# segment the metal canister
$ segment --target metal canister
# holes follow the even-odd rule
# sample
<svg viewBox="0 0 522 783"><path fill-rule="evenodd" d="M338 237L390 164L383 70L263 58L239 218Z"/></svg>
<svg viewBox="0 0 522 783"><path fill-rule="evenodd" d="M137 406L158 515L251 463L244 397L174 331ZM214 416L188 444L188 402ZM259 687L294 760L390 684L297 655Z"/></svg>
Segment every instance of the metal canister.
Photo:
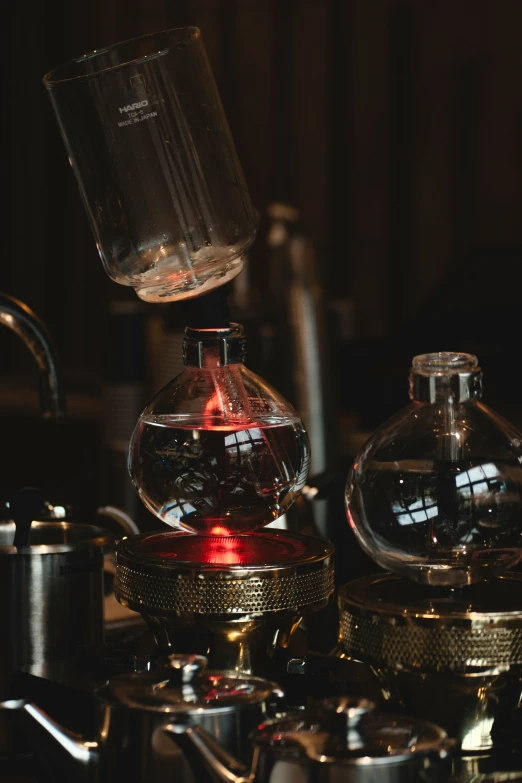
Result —
<svg viewBox="0 0 522 783"><path fill-rule="evenodd" d="M0 624L3 642L0 648L0 698L8 698L10 681L14 672L33 664L66 659L74 655L80 646L94 647L103 643L104 635L103 606L103 551L114 542L111 534L99 527L60 521L32 522L28 546L14 547L15 522L0 522Z"/></svg>

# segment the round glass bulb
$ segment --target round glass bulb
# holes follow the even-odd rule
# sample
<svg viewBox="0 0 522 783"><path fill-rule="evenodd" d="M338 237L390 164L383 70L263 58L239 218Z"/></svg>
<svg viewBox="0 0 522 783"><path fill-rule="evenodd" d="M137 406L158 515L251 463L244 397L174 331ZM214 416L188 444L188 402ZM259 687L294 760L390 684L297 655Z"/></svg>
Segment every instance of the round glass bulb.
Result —
<svg viewBox="0 0 522 783"><path fill-rule="evenodd" d="M291 406L263 380L247 369L242 362L244 341L242 328L234 324L231 329L211 330L188 330L185 342L185 370L161 391L140 416L131 439L129 454L129 468L133 482L144 504L165 523L198 534L221 536L247 532L263 527L285 513L302 490L308 474L310 458L308 437L301 421Z"/></svg>
<svg viewBox="0 0 522 783"><path fill-rule="evenodd" d="M348 520L364 550L382 567L426 584L456 587L475 582L508 569L518 561L522 553L522 436L506 421L480 402L482 377L476 357L467 354L439 353L415 357L410 378L410 404L378 429L368 441L354 463L346 486L346 504Z"/></svg>

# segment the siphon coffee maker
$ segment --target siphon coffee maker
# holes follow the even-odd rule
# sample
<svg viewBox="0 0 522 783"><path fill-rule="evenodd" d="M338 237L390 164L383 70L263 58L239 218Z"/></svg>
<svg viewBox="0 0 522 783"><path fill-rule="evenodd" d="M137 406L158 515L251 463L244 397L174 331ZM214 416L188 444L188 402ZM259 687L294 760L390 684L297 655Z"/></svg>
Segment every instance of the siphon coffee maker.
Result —
<svg viewBox="0 0 522 783"><path fill-rule="evenodd" d="M295 411L274 389L244 366L246 336L239 323L216 329L186 329L183 349L185 370L157 395L140 417L131 440L128 466L140 498L153 513L178 530L141 535L122 541L117 550L116 596L124 605L143 614L160 648L179 652L205 652L212 668L267 674L284 665L292 639L305 613L325 607L333 594L333 546L320 538L262 528L285 513L303 488L309 469L309 442L303 426Z"/></svg>
<svg viewBox="0 0 522 783"><path fill-rule="evenodd" d="M522 577L512 570L522 555L522 435L482 403L482 374L475 356L459 353L433 353L414 358L410 378L410 404L374 433L354 462L346 488L347 517L362 547L387 572L361 578L342 586L339 596L340 619L339 646L341 654L368 664L377 676L385 697L402 705L407 711L439 724L461 743L462 754L480 765L480 757L499 757L516 751L518 742L522 665Z"/></svg>
<svg viewBox="0 0 522 783"><path fill-rule="evenodd" d="M282 515L303 488L309 466L308 439L299 418L281 396L244 367L245 340L242 327L230 323L219 305L221 287L242 270L245 251L255 238L256 220L198 28L189 27L149 35L101 49L54 69L44 78L90 221L104 268L114 281L133 287L140 298L148 302L195 302L188 314L184 348L185 370L155 398L140 418L131 442L129 466L139 495L150 510L177 530L126 538L117 550L116 594L121 603L143 614L163 652L206 654L211 667L261 673L268 671L281 651L284 656L305 611L325 607L333 593L333 548L324 540L260 528Z"/></svg>

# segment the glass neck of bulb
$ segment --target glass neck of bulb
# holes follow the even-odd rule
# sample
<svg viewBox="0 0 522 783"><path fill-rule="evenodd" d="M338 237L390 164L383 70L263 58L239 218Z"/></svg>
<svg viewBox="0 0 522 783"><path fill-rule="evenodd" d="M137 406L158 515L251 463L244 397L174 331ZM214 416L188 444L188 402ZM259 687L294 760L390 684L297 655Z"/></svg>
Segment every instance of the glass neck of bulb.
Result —
<svg viewBox="0 0 522 783"><path fill-rule="evenodd" d="M246 357L246 340L244 334L244 329L241 324L231 323L228 328L210 329L197 329L189 327L185 328L185 335L183 343L183 361L186 366L213 369L230 365L243 363Z"/></svg>
<svg viewBox="0 0 522 783"><path fill-rule="evenodd" d="M476 357L470 354L453 352L442 352L421 355L414 358L409 378L409 396L413 401L434 403L442 399L458 402L480 399L482 395L482 373Z"/></svg>

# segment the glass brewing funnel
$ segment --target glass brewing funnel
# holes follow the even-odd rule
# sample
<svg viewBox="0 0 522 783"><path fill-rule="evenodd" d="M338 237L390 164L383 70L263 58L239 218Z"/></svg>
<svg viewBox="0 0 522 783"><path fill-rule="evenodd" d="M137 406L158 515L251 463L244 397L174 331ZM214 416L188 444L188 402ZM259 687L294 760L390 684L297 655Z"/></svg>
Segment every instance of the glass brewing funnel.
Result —
<svg viewBox="0 0 522 783"><path fill-rule="evenodd" d="M475 356L461 353L434 353L415 357L410 377L410 404L375 432L356 459L347 482L346 503L348 520L364 550L382 567L425 584L456 587L475 582L508 569L518 561L522 553L522 436L512 426L482 403L482 375Z"/></svg>
<svg viewBox="0 0 522 783"><path fill-rule="evenodd" d="M243 253L255 238L256 220L199 30L191 26L144 36L98 50L53 69L44 78L107 275L119 283L134 287L139 298L151 302L161 302L198 296L232 279L244 267Z"/></svg>
<svg viewBox="0 0 522 783"><path fill-rule="evenodd" d="M137 492L147 508L167 524L195 533L217 536L248 532L268 524L286 512L304 486L308 473L310 458L309 443L304 426L291 406L267 383L244 366L245 342L243 327L232 323L228 329L186 329L184 343L184 370L155 397L138 420L129 447L129 470Z"/></svg>

